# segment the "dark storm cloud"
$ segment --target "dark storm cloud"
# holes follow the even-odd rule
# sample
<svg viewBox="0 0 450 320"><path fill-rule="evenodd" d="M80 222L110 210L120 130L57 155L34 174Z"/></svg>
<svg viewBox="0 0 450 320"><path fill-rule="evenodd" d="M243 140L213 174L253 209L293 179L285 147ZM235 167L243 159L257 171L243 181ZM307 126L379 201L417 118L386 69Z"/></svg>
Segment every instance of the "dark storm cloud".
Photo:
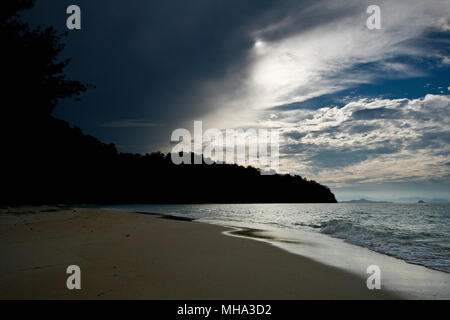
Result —
<svg viewBox="0 0 450 320"><path fill-rule="evenodd" d="M56 109L56 115L82 127L91 133L109 141L121 140L119 144L136 144L136 140L149 144L151 139L156 147L161 140L168 142L169 132L182 123L207 114L215 109L214 98L218 91L232 92L239 90L246 76L248 52L254 45L255 37L262 35L273 40L294 33L298 33L346 16L359 9L334 5L328 1L295 1L291 0L277 1L269 0L247 1L230 0L160 1L79 0L76 4L80 6L82 14L82 31L70 31L65 55L73 59L68 71L72 77L92 83L98 87L84 96L82 103L64 102ZM36 24L52 25L64 31L66 17L65 10L73 1L40 0L32 11L25 15ZM141 118L163 126L148 128L148 133L144 138L130 130L127 136L101 124ZM225 86L209 90L205 88L227 77L231 79ZM269 27L278 23L276 30Z"/></svg>
<svg viewBox="0 0 450 320"><path fill-rule="evenodd" d="M367 7L366 0L359 3L338 3L334 1L314 0L311 1L307 0L300 1L296 0L287 0L283 1L277 1L276 9L268 13L264 17L266 22L277 22L277 28L271 28L270 24L268 28L259 29L265 40L273 41L281 38L285 38L299 33L299 31L306 32L316 27L326 25L353 15L358 12L364 12Z"/></svg>
<svg viewBox="0 0 450 320"><path fill-rule="evenodd" d="M124 119L126 120L111 122L105 123L101 125L100 126L100 127L111 128L138 128L155 127L159 125L142 119Z"/></svg>
<svg viewBox="0 0 450 320"><path fill-rule="evenodd" d="M82 11L82 30L70 32L65 54L73 58L69 73L75 78L88 81L96 85L97 89L87 94L81 104L63 103L57 110L57 115L102 135L108 126L99 127L100 123L120 121L124 119L143 118L155 123L173 124L207 111L201 95L197 90L199 85L221 78L234 64L244 63L246 51L254 45L249 33L258 17L274 5L274 1L209 1L205 0L189 1L91 1L79 0L78 4ZM54 25L63 31L65 24L65 9L71 2L41 0L30 14L36 24ZM114 132L109 135L114 139Z"/></svg>

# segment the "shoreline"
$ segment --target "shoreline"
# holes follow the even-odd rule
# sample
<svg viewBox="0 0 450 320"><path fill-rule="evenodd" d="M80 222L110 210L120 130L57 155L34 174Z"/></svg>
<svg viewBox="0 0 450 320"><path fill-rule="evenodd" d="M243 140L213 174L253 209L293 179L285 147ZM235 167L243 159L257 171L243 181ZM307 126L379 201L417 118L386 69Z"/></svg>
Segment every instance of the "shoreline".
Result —
<svg viewBox="0 0 450 320"><path fill-rule="evenodd" d="M386 290L367 290L365 279L346 271L317 262L309 258L296 255L266 243L222 234L233 229L194 221L190 222L177 219L162 219L154 215L95 209L51 209L40 207L44 212L32 214L15 214L1 213L0 218L0 250L2 257L0 280L0 299L214 299L289 299L398 299L398 296ZM82 289L69 291L66 287L66 268L70 265L79 265L82 273Z"/></svg>
<svg viewBox="0 0 450 320"><path fill-rule="evenodd" d="M268 244L291 254L310 259L316 262L351 273L363 279L367 279L366 267L374 264L380 267L382 274L382 287L402 299L420 300L439 299L450 299L450 274L444 271L432 269L422 265L409 263L396 257L374 251L369 248L348 243L341 239L318 233L280 230L260 229L231 225L225 222L220 223L197 220L209 224L223 226L233 229L223 232L226 236L248 239Z"/></svg>
<svg viewBox="0 0 450 320"><path fill-rule="evenodd" d="M391 255L381 250L375 250L369 246L359 245L340 237L335 237L327 233L319 232L315 229L311 230L304 228L291 228L285 223L272 223L266 218L254 218L244 221L236 214L229 216L225 215L221 218L223 212L234 212L230 206L223 204L218 208L191 208L187 206L170 206L164 207L140 205L127 205L107 207L107 209L133 211L154 212L159 215L194 219L195 221L234 229L224 233L229 236L240 237L264 242L293 254L309 258L320 263L353 273L361 278L367 279L369 266L378 266L382 274L382 287L405 299L450 299L450 274L444 271L431 268L420 263L416 263L403 259L397 255ZM240 214L245 214L245 210L240 210ZM301 210L308 210L308 208L301 208Z"/></svg>

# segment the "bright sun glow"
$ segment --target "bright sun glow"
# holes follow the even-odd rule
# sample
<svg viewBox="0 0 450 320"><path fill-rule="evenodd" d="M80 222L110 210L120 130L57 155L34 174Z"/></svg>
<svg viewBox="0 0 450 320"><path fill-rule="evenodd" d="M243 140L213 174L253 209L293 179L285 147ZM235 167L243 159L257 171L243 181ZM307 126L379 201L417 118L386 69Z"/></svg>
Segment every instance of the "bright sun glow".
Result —
<svg viewBox="0 0 450 320"><path fill-rule="evenodd" d="M263 48L265 44L262 40L258 39L257 39L254 44L254 47L258 49Z"/></svg>

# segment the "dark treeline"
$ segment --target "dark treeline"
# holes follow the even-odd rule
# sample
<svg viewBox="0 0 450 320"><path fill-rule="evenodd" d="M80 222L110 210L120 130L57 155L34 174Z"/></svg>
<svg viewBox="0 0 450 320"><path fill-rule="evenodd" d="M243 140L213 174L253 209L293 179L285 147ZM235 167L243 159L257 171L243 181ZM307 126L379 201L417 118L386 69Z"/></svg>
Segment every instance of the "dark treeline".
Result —
<svg viewBox="0 0 450 320"><path fill-rule="evenodd" d="M313 181L309 181L298 176L284 175L262 176L256 168L228 164L174 165L169 155L158 153L144 155L119 153L113 144L104 144L94 137L83 134L78 127L70 127L67 122L55 118L50 115L60 99L76 98L91 85L67 79L63 72L70 60L59 61L58 56L64 46L62 41L64 37L53 29L31 29L27 23L22 22L17 14L34 6L34 0L18 0L0 2L1 68L4 82L1 86L2 104L0 124L2 159L1 164L2 192L0 200L1 204L58 203L235 203L270 202L336 202L335 197L328 188Z"/></svg>
<svg viewBox="0 0 450 320"><path fill-rule="evenodd" d="M2 197L4 202L12 204L35 203L225 203L278 202L335 202L334 196L329 189L313 181L308 181L298 176L284 175L262 176L256 168L225 164L201 165L174 165L169 154L155 153L146 155L118 153L114 145L102 143L94 137L85 135L77 128L72 128L64 121L49 116L38 121L17 126L7 137L10 142L2 170L4 191Z"/></svg>

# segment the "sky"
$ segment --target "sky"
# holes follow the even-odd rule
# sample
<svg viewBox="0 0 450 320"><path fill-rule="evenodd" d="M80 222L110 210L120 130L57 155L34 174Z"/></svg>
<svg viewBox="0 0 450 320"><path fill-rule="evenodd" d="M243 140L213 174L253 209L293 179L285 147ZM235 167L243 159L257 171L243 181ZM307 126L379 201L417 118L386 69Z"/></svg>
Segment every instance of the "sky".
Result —
<svg viewBox="0 0 450 320"><path fill-rule="evenodd" d="M63 56L72 58L66 73L72 78L92 83L97 87L84 94L80 102L62 100L53 114L106 142L114 142L120 151L145 153L159 150L169 153L171 132L178 128L192 129L194 120L202 120L204 128L273 128L281 131L280 172L301 175L329 186L340 200L360 199L390 200L406 197L441 198L450 199L450 0L382 0L372 1L350 0L262 0L256 1L228 0L158 1L82 0L70 1L38 0L36 7L22 16L34 25L52 26L62 31L66 30L66 8L73 3L81 7L82 30L69 31ZM370 30L366 25L368 6L374 4L381 8L381 29Z"/></svg>

